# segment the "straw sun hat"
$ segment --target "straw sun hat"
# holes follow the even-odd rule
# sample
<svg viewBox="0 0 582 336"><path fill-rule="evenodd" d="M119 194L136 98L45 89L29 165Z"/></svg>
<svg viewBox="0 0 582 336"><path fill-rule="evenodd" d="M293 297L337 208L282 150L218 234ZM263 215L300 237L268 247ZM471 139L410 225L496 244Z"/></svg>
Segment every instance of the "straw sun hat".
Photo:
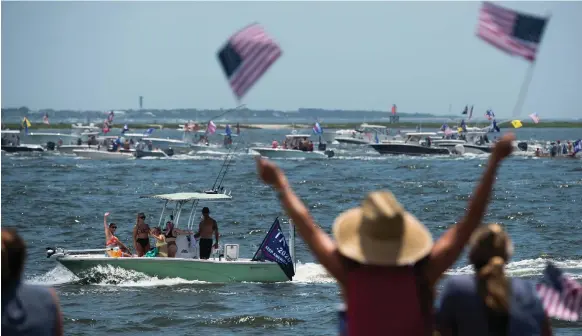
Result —
<svg viewBox="0 0 582 336"><path fill-rule="evenodd" d="M411 214L404 210L391 192L371 192L365 199L360 207L348 210L337 217L333 226L333 233L340 253L344 256L362 264L385 266L394 266L411 265L428 255L433 245L432 237L429 231Z"/></svg>

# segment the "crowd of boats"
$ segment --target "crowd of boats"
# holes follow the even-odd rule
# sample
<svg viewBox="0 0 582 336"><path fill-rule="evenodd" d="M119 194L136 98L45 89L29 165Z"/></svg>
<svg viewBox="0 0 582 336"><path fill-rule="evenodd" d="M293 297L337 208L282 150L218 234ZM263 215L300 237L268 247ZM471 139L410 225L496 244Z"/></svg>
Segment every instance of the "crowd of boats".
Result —
<svg viewBox="0 0 582 336"><path fill-rule="evenodd" d="M51 132L42 132L1 129L2 151L7 153L24 152L49 152L54 151L65 154L71 154L81 157L93 159L119 159L153 157L169 157L175 154L191 154L199 151L210 150L224 151L230 149L237 134L221 134L224 138L222 144L211 144L208 132L201 130L181 129L183 135L181 139L168 137L164 138L152 136L153 128L141 133L122 132L118 135L111 135L103 134L97 126L92 125L73 124L71 133Z"/></svg>
<svg viewBox="0 0 582 336"><path fill-rule="evenodd" d="M466 127L460 132L443 131L425 132L418 127L412 130L393 129L386 126L363 123L356 129L322 132L317 124L312 135L310 132L299 133L295 129L279 143L275 138L270 146L251 146L250 151L269 158L329 158L335 155L334 147L368 146L382 155L443 155L490 154L497 137L490 130L473 127ZM163 158L179 154L194 154L198 152L210 150L227 153L232 149L234 140L239 135L228 131L222 134L222 144L218 140L213 143L209 140L210 135L217 133L181 126L182 138L164 138L152 136L153 128L143 133L123 132L119 135L101 134L100 130L93 125L73 124L71 133L39 132L24 132L20 130L2 130L2 152L35 152L56 151L81 157L95 159L119 159L153 157ZM581 158L582 153L576 151L574 141L551 142L514 141L514 155L569 158ZM313 145L312 136L317 137L317 146Z"/></svg>

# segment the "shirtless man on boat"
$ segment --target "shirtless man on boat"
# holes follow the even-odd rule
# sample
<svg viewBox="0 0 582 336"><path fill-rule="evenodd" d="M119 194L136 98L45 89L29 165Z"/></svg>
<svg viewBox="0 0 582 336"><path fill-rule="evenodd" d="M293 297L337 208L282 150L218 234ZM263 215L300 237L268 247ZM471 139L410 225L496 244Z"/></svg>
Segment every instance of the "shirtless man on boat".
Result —
<svg viewBox="0 0 582 336"><path fill-rule="evenodd" d="M203 207L202 212L203 218L199 225L199 231L195 234L195 238L200 237L199 248L200 246L200 259L209 259L211 254L212 248L213 246L216 250L218 248L219 234L217 223L213 218L209 216L210 211L208 207ZM215 240L214 246L212 236L214 232Z"/></svg>

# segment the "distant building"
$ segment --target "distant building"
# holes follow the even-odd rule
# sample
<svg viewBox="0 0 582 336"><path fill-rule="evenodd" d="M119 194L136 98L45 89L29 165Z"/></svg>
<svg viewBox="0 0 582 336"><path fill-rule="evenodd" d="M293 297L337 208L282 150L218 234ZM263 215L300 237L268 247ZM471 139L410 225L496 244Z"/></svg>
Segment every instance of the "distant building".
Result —
<svg viewBox="0 0 582 336"><path fill-rule="evenodd" d="M139 108L140 110L143 109L143 96L139 96Z"/></svg>

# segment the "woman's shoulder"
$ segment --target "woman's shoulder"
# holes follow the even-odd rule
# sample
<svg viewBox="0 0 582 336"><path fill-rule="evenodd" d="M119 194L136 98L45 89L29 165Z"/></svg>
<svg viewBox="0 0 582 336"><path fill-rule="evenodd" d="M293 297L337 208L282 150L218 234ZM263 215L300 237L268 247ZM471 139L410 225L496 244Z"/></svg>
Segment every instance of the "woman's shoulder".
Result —
<svg viewBox="0 0 582 336"><path fill-rule="evenodd" d="M475 279L473 275L453 275L444 280L444 284L443 295L461 295L474 292L476 289L476 284Z"/></svg>

